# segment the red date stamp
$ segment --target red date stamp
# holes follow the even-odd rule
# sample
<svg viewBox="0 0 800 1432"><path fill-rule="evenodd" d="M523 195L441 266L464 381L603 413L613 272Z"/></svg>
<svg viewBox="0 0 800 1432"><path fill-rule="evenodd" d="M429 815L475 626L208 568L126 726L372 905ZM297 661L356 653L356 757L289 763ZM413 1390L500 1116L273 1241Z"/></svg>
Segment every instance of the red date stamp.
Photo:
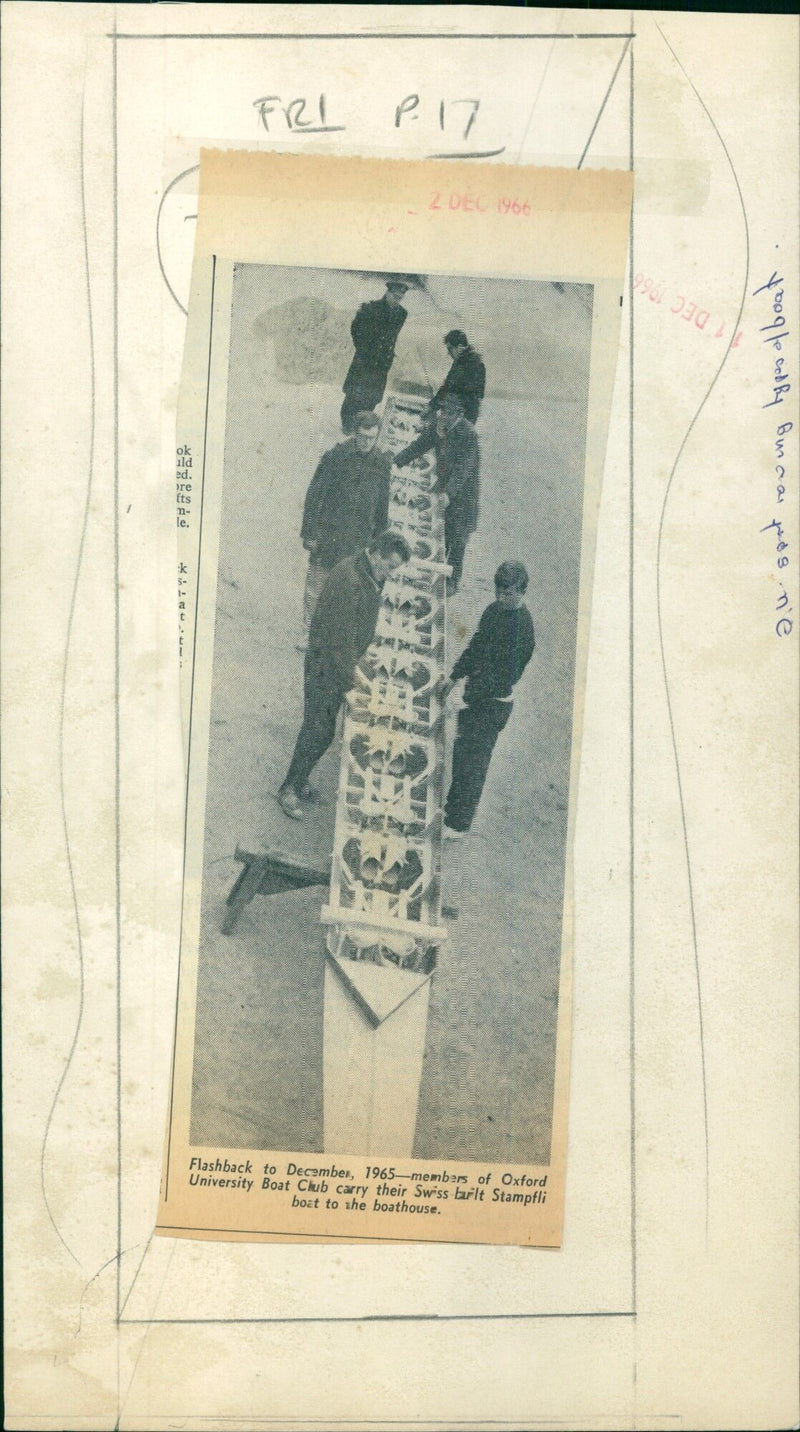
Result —
<svg viewBox="0 0 800 1432"><path fill-rule="evenodd" d="M490 199L483 196L468 193L453 192L446 194L436 190L429 205L429 210L443 210L467 212L510 214L525 217L531 216L532 208L529 201L515 198L502 198Z"/></svg>
<svg viewBox="0 0 800 1432"><path fill-rule="evenodd" d="M727 324L714 321L710 311L701 307L695 302L680 294L668 295L665 282L657 282L641 273L635 275L632 287L634 292L638 292L654 304L662 304L666 295L668 300L669 311L700 331L704 331L717 338L725 337ZM738 347L742 336L741 330L735 336L732 347Z"/></svg>

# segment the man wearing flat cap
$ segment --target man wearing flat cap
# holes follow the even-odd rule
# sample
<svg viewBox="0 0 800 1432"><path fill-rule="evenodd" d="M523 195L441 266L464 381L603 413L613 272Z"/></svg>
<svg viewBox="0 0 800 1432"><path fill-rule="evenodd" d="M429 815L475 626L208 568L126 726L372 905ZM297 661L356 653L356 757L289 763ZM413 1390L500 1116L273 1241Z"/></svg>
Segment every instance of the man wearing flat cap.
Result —
<svg viewBox="0 0 800 1432"><path fill-rule="evenodd" d="M362 304L351 325L355 353L343 385L344 399L341 411L342 428L347 435L352 432L357 414L375 409L383 397L389 372L394 358L396 341L407 317L407 311L400 302L411 285L402 279L389 279L383 298Z"/></svg>
<svg viewBox="0 0 800 1432"><path fill-rule="evenodd" d="M462 330L452 329L445 335L444 344L453 363L442 385L430 405L431 413L440 407L445 395L449 393L457 395L462 401L466 419L472 424L476 422L485 392L486 374L485 366L480 356L469 343L466 335Z"/></svg>

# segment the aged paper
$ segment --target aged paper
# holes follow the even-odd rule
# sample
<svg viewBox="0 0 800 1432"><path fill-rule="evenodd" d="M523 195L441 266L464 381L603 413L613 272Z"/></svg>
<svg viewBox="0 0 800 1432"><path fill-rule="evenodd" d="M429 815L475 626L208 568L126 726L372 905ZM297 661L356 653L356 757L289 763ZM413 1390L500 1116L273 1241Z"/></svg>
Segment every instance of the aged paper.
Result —
<svg viewBox="0 0 800 1432"><path fill-rule="evenodd" d="M181 574L199 605L182 600L189 748L181 966L159 1231L167 1235L254 1238L264 1234L559 1244L562 1238L574 895L571 876L595 533L617 351L633 177L629 174L203 152L195 279L177 449ZM330 675L331 642L349 643L349 607L338 607L315 656L315 626L305 632L299 524L329 561L362 559L365 542L387 526L411 542L410 559L384 587L360 667L370 681L360 700L357 693L330 699L342 708L341 756L333 727L305 760ZM439 690L457 658L475 663L456 724ZM441 398L441 416L424 416L449 368L477 376L478 388ZM365 359L352 359L349 303L364 324L381 325ZM288 766L307 686L291 811L282 808L281 768ZM494 573L519 562L522 584L516 597L496 599ZM296 802L312 771L325 805ZM221 854L235 825L240 872ZM373 519L376 482L386 484L388 506ZM323 481L331 494L323 514L314 492Z"/></svg>
<svg viewBox="0 0 800 1432"><path fill-rule="evenodd" d="M797 370L796 207L797 21L787 17L453 7L4 5L3 12L4 351L3 518L6 1424L25 1428L374 1426L779 1427L797 1422L797 998L796 975ZM630 247L598 530L575 850L576 902L567 1187L561 1249L435 1244L239 1244L154 1237L174 1025L183 841L183 744L176 654L176 420L203 147L432 160L636 171Z"/></svg>

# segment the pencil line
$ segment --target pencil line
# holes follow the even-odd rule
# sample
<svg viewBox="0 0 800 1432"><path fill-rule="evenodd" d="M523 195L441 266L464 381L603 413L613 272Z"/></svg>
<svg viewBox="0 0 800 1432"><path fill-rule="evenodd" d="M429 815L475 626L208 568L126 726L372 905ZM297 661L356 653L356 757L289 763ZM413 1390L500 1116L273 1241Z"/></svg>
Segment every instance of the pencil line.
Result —
<svg viewBox="0 0 800 1432"><path fill-rule="evenodd" d="M188 310L180 301L170 283L164 267L160 236L160 227L163 208L165 201L172 190L182 179L195 172L199 171L199 165L193 165L183 171L171 180L162 195L157 212L156 223L156 250L160 271L165 284L174 301L184 315L188 317ZM193 214L191 218L197 218Z"/></svg>
<svg viewBox="0 0 800 1432"><path fill-rule="evenodd" d="M79 985L77 1017L70 1048L55 1091L45 1125L40 1156L40 1179L42 1195L49 1220L61 1244L76 1264L80 1265L80 1260L65 1240L55 1220L47 1193L46 1166L47 1147L56 1109L75 1054L83 1021L85 994L85 978L83 936L70 837L70 824L67 811L64 740L67 692L77 598L83 565L93 485L96 395L94 328L89 262L85 185L85 113L87 70L85 65L80 120L80 147L79 152L81 216L87 311L90 378L90 425L87 476L76 562L69 603L61 674L58 725L58 759L60 810L72 911L75 927Z"/></svg>
<svg viewBox="0 0 800 1432"><path fill-rule="evenodd" d="M373 1431L379 1427L396 1427L406 1429L411 1425L407 1419L335 1419L295 1418L283 1416L244 1416L207 1414L174 1414L182 1423L187 1421L217 1423L237 1422L239 1429L251 1426L271 1426L279 1422L282 1427L297 1426L300 1431L310 1426L320 1426L326 1429L333 1427L365 1427ZM573 1432L585 1427L588 1432L596 1432L597 1427L610 1420L618 1428L618 1417L612 1413L602 1413L578 1419L540 1418L525 1418L525 1432L531 1427L564 1427ZM519 1420L487 1419L476 1421L462 1421L423 1419L414 1417L413 1427L432 1427L450 1429L454 1432L468 1432L472 1429L489 1428L507 1428L514 1432L520 1432L521 1424ZM647 1413L648 1422L675 1422L682 1425L683 1414Z"/></svg>
<svg viewBox="0 0 800 1432"><path fill-rule="evenodd" d="M113 416L114 430L113 465L113 551L114 573L114 727L115 766L114 781L115 833L114 837L116 1004L116 1048L117 1256L115 1302L117 1322L120 1313L122 1228L122 1137L121 1097L122 1081L121 986L121 795L120 702L121 680L120 662L119 513L119 400L118 281L118 79L117 14L115 5L112 53L112 182L113 202L112 225ZM117 1332L116 1347L117 1381L117 1404L119 1408L121 1370L119 1336Z"/></svg>
<svg viewBox="0 0 800 1432"><path fill-rule="evenodd" d="M120 1399L118 1392L118 1409L114 1432L119 1432L123 1410L128 1401L150 1331L154 1321L170 1323L172 1320L159 1320L145 1319L136 1321L145 1325L146 1329L141 1341L133 1367L131 1371L124 1397ZM169 1256L154 1304L155 1309L158 1305L169 1273L176 1249L174 1245L170 1251ZM119 1343L119 1321L117 1331L117 1339ZM125 1320L127 1324L134 1320Z"/></svg>
<svg viewBox="0 0 800 1432"><path fill-rule="evenodd" d="M719 365L684 435L671 469L663 498L658 531L656 566L657 615L661 663L666 697L670 734L677 779L679 806L687 878L698 1017L704 1134L705 1190L705 1237L707 1245L709 1225L709 1168L710 1162L707 1075L705 1051L703 998L697 932L696 909L686 808L670 689L664 640L661 577L663 540L667 506L675 475L690 437L727 361L738 331L744 307L749 279L750 246L748 221L742 192L736 170L724 140L708 108L657 21L656 27L704 112L722 148L733 178L742 212L745 243L745 270L740 304L735 324Z"/></svg>
<svg viewBox="0 0 800 1432"><path fill-rule="evenodd" d="M300 1317L252 1318L126 1318L121 1320L123 1325L257 1325L323 1323L429 1322L521 1321L525 1320L599 1318L629 1319L637 1316L633 1310L615 1311L546 1313L475 1314L430 1314L420 1313L398 1314L365 1314L336 1317L314 1316Z"/></svg>
<svg viewBox="0 0 800 1432"><path fill-rule="evenodd" d="M496 149L483 151L457 152L434 153L427 156L428 159L435 160L453 160L474 159L495 157L505 152L505 146Z"/></svg>
<svg viewBox="0 0 800 1432"><path fill-rule="evenodd" d="M122 1316L135 1286L142 1268L145 1259L152 1243L155 1232L155 1228L153 1228L148 1238L140 1260L124 1301L118 1315L117 1322L129 1321Z"/></svg>
<svg viewBox="0 0 800 1432"><path fill-rule="evenodd" d="M112 1263L119 1264L119 1258L116 1250L85 1283L79 1299L78 1312L78 1325L74 1335L76 1339L80 1335L82 1323L82 1314L83 1304L88 1290L96 1280Z"/></svg>
<svg viewBox="0 0 800 1432"><path fill-rule="evenodd" d="M314 33L224 32L218 33L188 32L142 33L118 32L116 38L120 40L277 40L444 40L497 40L506 41L529 40L610 40L635 38L632 32L540 32L512 33L416 32L412 33L392 32L328 32Z"/></svg>
<svg viewBox="0 0 800 1432"><path fill-rule="evenodd" d="M609 84L578 163L577 168L581 169L596 131L598 127L622 64L630 46L631 42L630 36L626 41L621 53Z"/></svg>
<svg viewBox="0 0 800 1432"><path fill-rule="evenodd" d="M629 1021L630 1035L630 1112L631 1206L631 1296L634 1309L637 1305L636 1163L635 1030L635 872L636 864L635 827L635 592L634 568L635 548L635 335L633 289L634 267L634 205L632 201L629 234L629 426L628 430L629 460L629 710L630 745L629 750ZM629 171L634 169L635 139L634 117L635 85L634 48L631 44L629 74Z"/></svg>
<svg viewBox="0 0 800 1432"><path fill-rule="evenodd" d="M635 792L636 763L635 740L635 551L635 326L634 303L635 243L635 203L632 199L630 216L628 301L629 305L629 572L629 828L630 836L629 859L629 939L630 1131L631 1303L636 1315L638 1304L638 1274L636 1118L636 926L635 879L636 865ZM629 169L633 173L635 166L635 45L631 42L629 53ZM638 1402L638 1323L635 1315L632 1329L633 1356L631 1372L632 1428L640 1426Z"/></svg>
<svg viewBox="0 0 800 1432"><path fill-rule="evenodd" d="M554 34L532 103L515 162L519 163L526 143L533 118L536 111L555 48L555 41L558 36ZM559 32L564 12L560 11Z"/></svg>
<svg viewBox="0 0 800 1432"><path fill-rule="evenodd" d="M275 1229L262 1227L258 1229L192 1225L170 1225L160 1221L156 1224L156 1232L167 1235L173 1232L191 1234L207 1232L218 1234L231 1234L241 1238L250 1234L255 1235L258 1241L272 1234L291 1236L294 1231L285 1228ZM344 1242L351 1243L355 1240L346 1234L334 1235L303 1230L302 1235L303 1240L319 1239L332 1243ZM409 1240L405 1236L375 1235L367 1235L359 1234L354 1237L356 1242L365 1244L368 1242L405 1243ZM414 1241L420 1243L453 1244L460 1247L463 1243L454 1239L441 1239L434 1234L429 1238L418 1235ZM551 1246L537 1244L529 1246Z"/></svg>

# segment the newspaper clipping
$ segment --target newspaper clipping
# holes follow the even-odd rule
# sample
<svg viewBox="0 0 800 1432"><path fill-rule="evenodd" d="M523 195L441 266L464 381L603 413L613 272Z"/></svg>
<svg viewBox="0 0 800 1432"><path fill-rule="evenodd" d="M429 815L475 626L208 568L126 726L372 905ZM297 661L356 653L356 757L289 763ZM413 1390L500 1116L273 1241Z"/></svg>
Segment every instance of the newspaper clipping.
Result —
<svg viewBox="0 0 800 1432"><path fill-rule="evenodd" d="M565 1204L573 901L571 871L594 551L633 183L630 174L471 166L468 189L458 165L204 152L199 217L176 458L178 597L187 763L184 899L173 1069L158 1231L172 1237L470 1241L560 1246Z"/></svg>

